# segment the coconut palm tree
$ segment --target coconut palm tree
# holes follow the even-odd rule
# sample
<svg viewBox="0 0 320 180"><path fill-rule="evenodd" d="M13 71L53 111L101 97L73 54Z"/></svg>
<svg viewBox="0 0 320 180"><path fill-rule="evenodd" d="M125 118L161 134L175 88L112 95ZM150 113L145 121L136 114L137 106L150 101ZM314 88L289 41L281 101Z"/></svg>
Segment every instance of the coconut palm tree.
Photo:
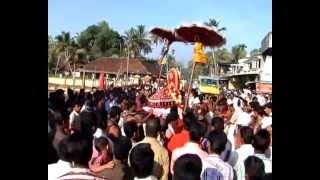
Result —
<svg viewBox="0 0 320 180"><path fill-rule="evenodd" d="M216 49L212 48L212 54L211 61L209 61L209 73L212 74L217 74L217 64L215 56L215 50ZM222 32L227 30L227 28L226 27L222 27L220 28L219 26L220 24L221 23L213 18L210 18L207 23L206 21L204 24L211 27L215 27L218 31L218 32ZM212 71L212 66L214 66L213 72L214 71L213 73Z"/></svg>
<svg viewBox="0 0 320 180"><path fill-rule="evenodd" d="M135 57L138 53L139 49L138 48L137 39L136 35L135 30L134 28L130 28L129 30L125 31L124 39L125 41L126 50L128 54L129 57Z"/></svg>
<svg viewBox="0 0 320 180"><path fill-rule="evenodd" d="M238 63L238 60L246 57L247 53L246 50L247 46L244 44L238 44L240 45L233 46L232 49L232 53L234 62Z"/></svg>
<svg viewBox="0 0 320 180"><path fill-rule="evenodd" d="M139 55L141 55L141 53L146 54L150 53L152 51L151 47L152 41L150 40L148 32L145 30L145 26L143 25L139 25L137 26L135 31L138 43L139 49L140 50Z"/></svg>
<svg viewBox="0 0 320 180"><path fill-rule="evenodd" d="M48 36L48 68L50 72L54 67L54 64L55 66L57 60L56 55L56 44L52 37L50 36Z"/></svg>
<svg viewBox="0 0 320 180"><path fill-rule="evenodd" d="M126 43L125 43L129 48L131 53L130 54L131 57L141 57L141 54L147 54L151 52L152 51L151 46L152 42L148 34L145 29L145 26L143 25L139 25L135 28L131 28L127 31L125 33L125 38L124 38Z"/></svg>
<svg viewBox="0 0 320 180"><path fill-rule="evenodd" d="M156 45L157 46L162 43L164 42L164 40L158 36L153 34L150 36L150 38L152 43Z"/></svg>
<svg viewBox="0 0 320 180"><path fill-rule="evenodd" d="M73 72L75 69L75 63L77 59L75 57L77 50L78 46L75 40L71 37L69 32L67 32L61 31L63 32L55 37L55 38L57 42L56 47L56 52L58 55L58 62L57 62L55 74L57 73L58 67L60 62L62 58L65 60L69 67L71 73L73 74ZM74 70L72 70L71 65L70 65L73 61Z"/></svg>
<svg viewBox="0 0 320 180"><path fill-rule="evenodd" d="M228 30L225 28L227 27L223 27L219 28L219 26L220 22L219 22L214 19L209 18L211 19L207 20L209 21L204 23L205 25L217 28L217 30L220 32Z"/></svg>
<svg viewBox="0 0 320 180"><path fill-rule="evenodd" d="M232 54L225 48L221 48L223 49L217 49L214 53L214 58L212 52L207 52L206 55L208 58L207 71L210 73L211 68L214 63L232 63ZM217 70L219 69L217 65ZM217 72L219 72L218 70Z"/></svg>

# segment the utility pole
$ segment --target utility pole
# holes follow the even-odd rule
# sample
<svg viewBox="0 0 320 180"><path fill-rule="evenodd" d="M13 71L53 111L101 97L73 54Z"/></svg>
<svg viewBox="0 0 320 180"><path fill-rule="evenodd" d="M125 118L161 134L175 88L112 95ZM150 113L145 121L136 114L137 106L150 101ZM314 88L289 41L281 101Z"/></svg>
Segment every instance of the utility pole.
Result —
<svg viewBox="0 0 320 180"><path fill-rule="evenodd" d="M130 52L129 45L127 42L127 49L128 53L127 58L127 68L126 66L127 70L127 74L126 81L126 86L128 86L129 78L128 73L129 75L128 70L129 66Z"/></svg>

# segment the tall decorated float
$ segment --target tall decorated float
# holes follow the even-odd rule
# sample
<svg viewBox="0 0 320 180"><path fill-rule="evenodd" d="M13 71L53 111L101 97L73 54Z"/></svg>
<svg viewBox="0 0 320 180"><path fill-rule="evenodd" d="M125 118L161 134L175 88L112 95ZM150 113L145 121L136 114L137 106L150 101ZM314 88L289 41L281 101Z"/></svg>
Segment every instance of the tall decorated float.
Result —
<svg viewBox="0 0 320 180"><path fill-rule="evenodd" d="M163 62L169 50L170 46L173 42L177 42L192 43L194 46L193 60L193 64L191 74L189 81L189 85L187 95L184 102L182 102L182 98L180 92L180 73L176 68L171 68L167 75L167 81L163 87L159 87L156 93L151 96L148 100L148 106L143 108L147 111L153 109L154 115L158 117L165 116L170 112L170 108L174 105L178 105L178 110L180 117L187 106L188 99L192 85L193 73L195 68L197 64L207 64L207 58L204 51L204 47L219 47L226 43L226 39L213 27L206 26L198 23L188 23L182 25L178 27L173 31L161 28L155 28L151 30L152 34L164 40L165 44L161 55L159 60L160 64L159 76L158 80L160 79L162 71Z"/></svg>

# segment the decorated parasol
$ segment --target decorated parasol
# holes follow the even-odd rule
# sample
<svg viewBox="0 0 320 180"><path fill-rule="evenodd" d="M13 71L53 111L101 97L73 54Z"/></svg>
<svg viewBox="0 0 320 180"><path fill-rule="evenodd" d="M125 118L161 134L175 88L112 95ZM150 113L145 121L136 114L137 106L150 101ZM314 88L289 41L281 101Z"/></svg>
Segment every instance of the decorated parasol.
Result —
<svg viewBox="0 0 320 180"><path fill-rule="evenodd" d="M185 41L182 38L178 37L176 33L173 31L168 29L157 27L153 28L150 32L152 34L164 40L167 40L169 45L173 42L178 41Z"/></svg>
<svg viewBox="0 0 320 180"><path fill-rule="evenodd" d="M162 72L163 64L166 64L165 59L165 57L169 51L170 45L173 43L171 42L180 41L182 42L186 41L184 40L176 34L177 33L173 31L168 29L158 27L154 27L150 32L150 33L163 40L164 42L165 43L161 53L161 55L159 59L160 68L158 80L159 81Z"/></svg>
<svg viewBox="0 0 320 180"><path fill-rule="evenodd" d="M207 62L207 58L204 52L204 46L215 47L219 47L226 43L226 39L224 38L222 34L220 34L216 28L208 26L198 23L184 23L175 29L175 31L177 35L178 36L186 41L194 43L193 65L192 68L188 90L187 96L185 104L185 109L188 105L188 101L192 84L193 73L196 65L197 63L206 64Z"/></svg>
<svg viewBox="0 0 320 180"><path fill-rule="evenodd" d="M177 37L181 38L188 42L199 42L203 44L204 46L215 47L219 47L226 43L226 39L224 37L215 27L207 26L200 23L183 23L182 25L178 26L175 30Z"/></svg>

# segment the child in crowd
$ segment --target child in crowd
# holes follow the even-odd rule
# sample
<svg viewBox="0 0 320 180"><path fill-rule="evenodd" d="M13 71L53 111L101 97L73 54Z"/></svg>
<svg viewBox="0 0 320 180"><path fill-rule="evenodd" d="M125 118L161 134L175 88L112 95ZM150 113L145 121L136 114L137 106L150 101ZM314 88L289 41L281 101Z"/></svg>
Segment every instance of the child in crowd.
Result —
<svg viewBox="0 0 320 180"><path fill-rule="evenodd" d="M96 172L100 172L105 169L110 169L114 167L112 148L111 141L104 137L100 137L100 138L95 139L94 145L94 149L98 152L97 155L98 156L94 156L89 163L89 168L90 166L91 171Z"/></svg>

